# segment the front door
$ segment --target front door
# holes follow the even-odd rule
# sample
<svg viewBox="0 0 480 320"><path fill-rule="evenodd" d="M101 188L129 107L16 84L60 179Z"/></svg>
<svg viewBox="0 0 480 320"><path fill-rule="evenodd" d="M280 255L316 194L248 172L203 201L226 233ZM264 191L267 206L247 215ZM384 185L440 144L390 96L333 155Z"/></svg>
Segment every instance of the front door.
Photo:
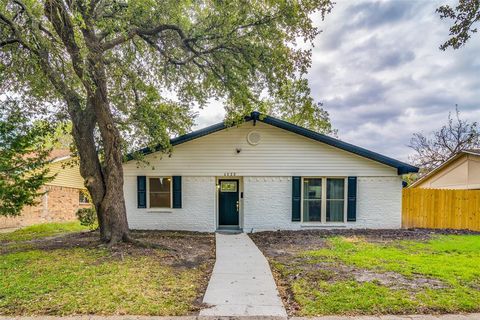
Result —
<svg viewBox="0 0 480 320"><path fill-rule="evenodd" d="M219 188L219 226L239 226L239 189L238 191L239 181L237 180L219 180L220 187Z"/></svg>

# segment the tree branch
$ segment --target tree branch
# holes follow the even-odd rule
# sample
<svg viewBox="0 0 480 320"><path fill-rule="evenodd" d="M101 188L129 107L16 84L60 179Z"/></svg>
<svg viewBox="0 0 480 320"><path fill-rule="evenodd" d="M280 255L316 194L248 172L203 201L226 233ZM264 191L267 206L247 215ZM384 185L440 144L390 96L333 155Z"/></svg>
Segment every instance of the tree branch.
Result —
<svg viewBox="0 0 480 320"><path fill-rule="evenodd" d="M0 41L0 48L10 44L18 43L21 44L21 41L18 39L14 38L10 38L3 41Z"/></svg>
<svg viewBox="0 0 480 320"><path fill-rule="evenodd" d="M52 24L57 34L60 38L71 57L73 68L78 77L82 82L87 90L90 88L87 82L84 78L84 65L79 46L76 42L74 34L74 27L66 9L60 1L50 0L45 2L45 12L47 17Z"/></svg>
<svg viewBox="0 0 480 320"><path fill-rule="evenodd" d="M102 45L102 50L106 51L126 42L136 36L153 36L165 31L170 30L175 31L180 37L183 41L186 37L182 29L176 25L164 24L165 25L160 25L154 28L150 29L135 28L127 32L127 34L118 36L110 41L106 42Z"/></svg>

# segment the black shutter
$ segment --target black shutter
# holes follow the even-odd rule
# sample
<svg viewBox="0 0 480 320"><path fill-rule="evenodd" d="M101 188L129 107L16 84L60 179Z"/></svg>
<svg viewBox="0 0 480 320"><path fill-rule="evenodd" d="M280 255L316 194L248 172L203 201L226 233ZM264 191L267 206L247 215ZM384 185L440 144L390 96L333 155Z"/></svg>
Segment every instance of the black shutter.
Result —
<svg viewBox="0 0 480 320"><path fill-rule="evenodd" d="M173 181L173 203L172 207L175 208L182 208L182 177L180 176L174 176L172 177Z"/></svg>
<svg viewBox="0 0 480 320"><path fill-rule="evenodd" d="M347 207L347 221L356 221L356 209L357 187L357 177L348 177L348 195L347 200L348 198Z"/></svg>
<svg viewBox="0 0 480 320"><path fill-rule="evenodd" d="M146 176L137 176L137 207L140 208L146 208Z"/></svg>
<svg viewBox="0 0 480 320"><path fill-rule="evenodd" d="M295 176L293 177L292 178L292 221L301 221L301 177Z"/></svg>

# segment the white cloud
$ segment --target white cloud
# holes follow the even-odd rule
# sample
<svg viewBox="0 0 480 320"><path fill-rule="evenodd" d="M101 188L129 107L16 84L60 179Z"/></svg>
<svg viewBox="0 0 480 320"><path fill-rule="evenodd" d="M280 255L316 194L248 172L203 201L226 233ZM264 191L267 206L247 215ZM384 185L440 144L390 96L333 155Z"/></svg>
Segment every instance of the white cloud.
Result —
<svg viewBox="0 0 480 320"><path fill-rule="evenodd" d="M418 131L429 132L445 123L449 112L458 104L464 118L474 121L480 120L480 36L474 35L466 46L458 50L439 51L438 47L448 38L449 21L441 21L435 9L446 1L379 1L367 0L355 1L339 0L332 11L322 23L320 17L315 17L317 24L323 31L315 41L312 67L308 75L313 96L324 103L331 116L334 127L339 128L339 137L344 140L406 161L411 150L407 146L413 133ZM215 101L200 112L198 124L202 127L223 120L224 113L221 103Z"/></svg>

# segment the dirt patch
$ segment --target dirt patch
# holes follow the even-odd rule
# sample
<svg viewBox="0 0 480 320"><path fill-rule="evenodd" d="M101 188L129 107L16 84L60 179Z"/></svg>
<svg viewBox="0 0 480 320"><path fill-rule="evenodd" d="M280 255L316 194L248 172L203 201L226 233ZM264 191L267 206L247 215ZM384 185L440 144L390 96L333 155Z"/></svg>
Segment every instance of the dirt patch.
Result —
<svg viewBox="0 0 480 320"><path fill-rule="evenodd" d="M250 234L251 238L263 252L269 256L274 257L285 255L290 255L299 251L312 250L323 248L326 244L326 238L334 236L354 237L360 237L370 242L381 243L386 243L401 240L409 240L426 241L435 235L480 234L480 232L466 230L440 229L334 229L332 230L312 230L290 231L284 231L262 232Z"/></svg>
<svg viewBox="0 0 480 320"><path fill-rule="evenodd" d="M417 291L421 289L443 289L449 286L440 280L415 275L408 277L398 273L389 271L380 271L365 269L347 265L337 262L322 262L312 261L307 257L300 257L296 256L289 259L275 260L282 263L289 271L284 273L291 281L300 278L306 279L310 282L315 283L321 281L332 283L339 281L355 280L360 283L371 282L394 289L405 289L411 291Z"/></svg>
<svg viewBox="0 0 480 320"><path fill-rule="evenodd" d="M361 283L366 282L374 282L387 287L395 289L405 289L409 291L417 291L421 289L444 289L448 287L445 283L439 280L417 276L415 276L408 278L400 274L393 272L378 272L362 269L355 269L351 271L356 281Z"/></svg>

